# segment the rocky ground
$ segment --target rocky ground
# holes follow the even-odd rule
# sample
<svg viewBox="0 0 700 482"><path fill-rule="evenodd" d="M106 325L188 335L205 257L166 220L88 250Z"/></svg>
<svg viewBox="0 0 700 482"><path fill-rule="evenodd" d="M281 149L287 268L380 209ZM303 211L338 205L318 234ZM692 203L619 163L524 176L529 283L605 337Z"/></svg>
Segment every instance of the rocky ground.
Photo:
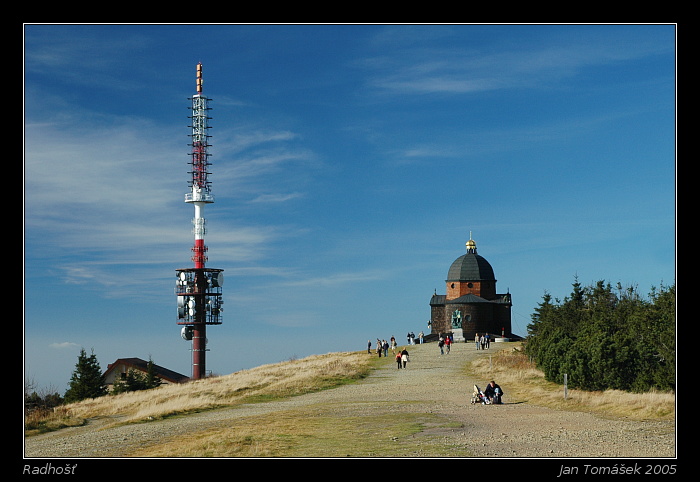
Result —
<svg viewBox="0 0 700 482"><path fill-rule="evenodd" d="M436 344L408 347L411 361L406 369L396 369L396 363L377 371L360 383L281 401L213 411L146 423L110 427L106 420L93 421L86 426L25 438L24 454L27 458L61 457L124 457L134 450L174 436L190 434L207 426L215 426L223 421L317 404L327 407L327 413L351 411L353 415L369 414L381 406L381 410L433 413L455 422L440 428L429 429L421 436L416 437L417 455L430 454L429 445L437 441L454 446L464 447L475 457L556 458L569 457L583 458L592 457L649 458L676 456L675 422L671 421L647 422L604 418L588 413L561 411L531 405L525 401L509 399L507 386L503 405L470 404L472 385L485 386L487 380L468 380L459 372L466 362L478 356L485 356L509 344L492 344L491 351L476 351L471 343L454 344L450 354L441 356Z"/></svg>

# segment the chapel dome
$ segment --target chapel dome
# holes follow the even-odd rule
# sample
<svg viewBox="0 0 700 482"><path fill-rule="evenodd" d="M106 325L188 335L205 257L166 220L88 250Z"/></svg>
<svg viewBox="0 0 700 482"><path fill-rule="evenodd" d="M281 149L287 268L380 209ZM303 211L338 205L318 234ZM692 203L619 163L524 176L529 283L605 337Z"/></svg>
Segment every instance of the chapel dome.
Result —
<svg viewBox="0 0 700 482"><path fill-rule="evenodd" d="M466 243L467 253L457 258L450 267L448 272L447 281L476 281L489 280L496 281L492 267L486 259L476 253L476 243L472 240L470 235L470 240Z"/></svg>

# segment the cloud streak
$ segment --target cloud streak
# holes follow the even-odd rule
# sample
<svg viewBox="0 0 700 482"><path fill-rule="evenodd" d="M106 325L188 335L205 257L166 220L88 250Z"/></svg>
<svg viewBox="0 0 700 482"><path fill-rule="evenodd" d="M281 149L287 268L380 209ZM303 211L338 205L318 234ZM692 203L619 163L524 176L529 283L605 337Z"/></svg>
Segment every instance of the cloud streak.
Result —
<svg viewBox="0 0 700 482"><path fill-rule="evenodd" d="M391 56L369 57L355 64L368 73L368 86L383 92L405 95L410 94L445 94L458 95L512 89L539 89L558 84L580 74L583 69L660 55L669 53L668 47L656 43L639 32L638 42L620 43L608 38L607 32L581 29L581 37L574 42L555 27L551 27L552 36L547 42L530 39L521 44L503 45L503 49L496 51L479 47L466 35L462 39L461 32L468 32L469 27L452 27L447 30L448 34L422 38L425 45L417 46L413 37L392 36L387 43L400 48ZM436 40L443 44L446 37L454 39L454 46L448 48L434 46ZM561 38L560 45L556 45L557 38ZM410 28L403 32L414 32Z"/></svg>

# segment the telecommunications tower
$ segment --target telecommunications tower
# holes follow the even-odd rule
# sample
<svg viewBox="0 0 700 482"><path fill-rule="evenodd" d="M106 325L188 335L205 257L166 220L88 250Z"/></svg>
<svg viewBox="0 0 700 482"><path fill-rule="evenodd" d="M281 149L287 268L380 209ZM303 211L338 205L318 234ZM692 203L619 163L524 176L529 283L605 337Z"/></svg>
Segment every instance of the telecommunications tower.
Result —
<svg viewBox="0 0 700 482"><path fill-rule="evenodd" d="M193 231L194 235L194 246L192 247L194 268L176 269L176 285L178 325L183 325L181 332L183 339L192 342L192 380L203 379L206 375L206 326L222 324L222 297L223 269L205 268L207 248L204 243L204 236L206 232L206 221L204 217L204 206L215 202L208 179L209 154L208 133L208 99L203 93L202 63L197 65L197 93L192 96L191 135L191 178L189 182L191 190L185 194L185 202L194 205Z"/></svg>

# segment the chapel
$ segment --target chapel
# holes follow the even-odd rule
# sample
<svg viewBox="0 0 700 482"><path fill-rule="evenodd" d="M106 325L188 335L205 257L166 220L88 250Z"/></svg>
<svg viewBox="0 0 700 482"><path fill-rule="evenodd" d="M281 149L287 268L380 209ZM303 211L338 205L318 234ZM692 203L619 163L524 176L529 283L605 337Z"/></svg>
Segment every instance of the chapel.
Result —
<svg viewBox="0 0 700 482"><path fill-rule="evenodd" d="M430 300L431 316L429 323L432 334L436 335L452 333L456 328L461 328L462 335L466 341L473 340L476 334L489 333L493 337L511 337L511 316L512 298L509 292L498 294L496 287L496 280L492 266L486 259L477 253L477 246L471 235L466 244L466 253L458 257L450 266L447 274L445 295L434 294Z"/></svg>

